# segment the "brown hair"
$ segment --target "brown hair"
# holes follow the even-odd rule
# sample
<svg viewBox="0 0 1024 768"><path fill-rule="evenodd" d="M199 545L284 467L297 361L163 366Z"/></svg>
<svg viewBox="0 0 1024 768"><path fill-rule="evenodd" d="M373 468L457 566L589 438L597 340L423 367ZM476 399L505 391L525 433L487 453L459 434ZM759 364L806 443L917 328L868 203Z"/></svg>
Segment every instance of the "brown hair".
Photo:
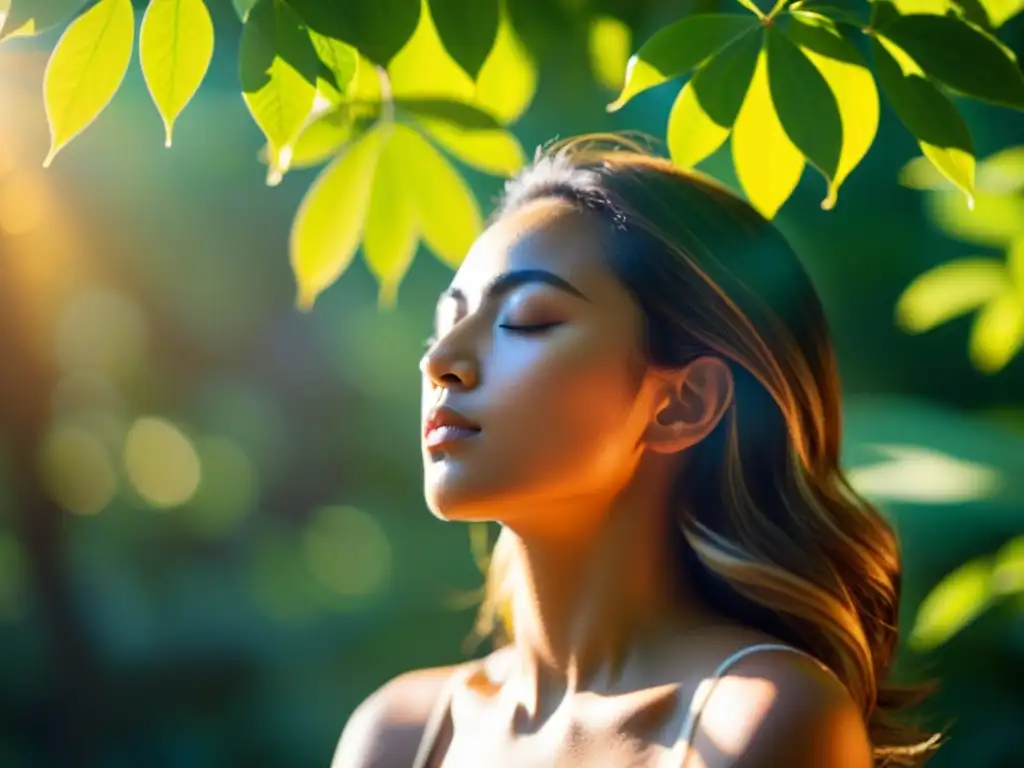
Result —
<svg viewBox="0 0 1024 768"><path fill-rule="evenodd" d="M723 419L706 439L689 451L685 474L702 477L700 484L679 478L670 506L678 524L676 546L681 572L720 612L813 654L836 674L859 705L869 729L878 765L921 765L939 741L893 716L923 699L929 689L897 687L884 683L897 645L901 563L895 532L878 511L849 485L839 466L841 427L840 388L834 352L822 305L795 253L778 230L737 195L701 172L681 170L623 135L591 135L565 140L538 151L535 161L507 184L496 218L534 199L552 196L572 201L608 229L608 264L644 310L647 360L658 367L682 367L700 355L713 354L729 363L736 393ZM499 536L491 555L476 631L501 646L514 632L509 611L512 561L508 536Z"/></svg>

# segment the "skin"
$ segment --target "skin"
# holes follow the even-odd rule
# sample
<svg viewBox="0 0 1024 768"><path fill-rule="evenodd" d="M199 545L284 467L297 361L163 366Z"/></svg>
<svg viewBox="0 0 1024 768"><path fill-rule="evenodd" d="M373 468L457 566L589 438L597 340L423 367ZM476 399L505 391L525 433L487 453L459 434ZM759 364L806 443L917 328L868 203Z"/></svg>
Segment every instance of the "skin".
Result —
<svg viewBox="0 0 1024 768"><path fill-rule="evenodd" d="M436 339L422 360L424 417L439 403L454 408L481 427L472 438L423 451L426 501L434 515L449 521L500 520L516 549L513 644L490 655L485 666L459 684L434 763L450 766L598 765L663 766L696 690L722 659L744 646L773 639L724 619L678 582L665 542L670 518L666 508L670 483L685 466L687 450L711 433L734 395L728 367L714 357L701 358L682 369L655 369L642 359L642 311L602 261L599 231L589 217L562 201L544 198L501 218L478 239L437 306ZM861 715L839 681L810 659L787 652L765 652L746 657L718 682L701 717L686 766L862 767L871 765L869 744ZM335 767L409 766L440 688L460 667L413 671L393 679L364 702L349 719L335 755Z"/></svg>

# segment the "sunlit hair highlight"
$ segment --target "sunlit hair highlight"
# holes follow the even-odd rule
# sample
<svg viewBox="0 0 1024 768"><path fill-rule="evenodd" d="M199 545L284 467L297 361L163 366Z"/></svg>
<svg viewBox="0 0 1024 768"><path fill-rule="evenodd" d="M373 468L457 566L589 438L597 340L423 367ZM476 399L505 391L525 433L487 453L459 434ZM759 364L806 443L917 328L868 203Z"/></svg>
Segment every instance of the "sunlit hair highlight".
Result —
<svg viewBox="0 0 1024 768"><path fill-rule="evenodd" d="M644 311L647 361L659 367L680 367L703 355L716 355L729 364L734 380L734 399L710 436L689 451L670 504L679 531L675 543L681 575L722 613L810 652L838 676L860 707L873 742L877 765L921 765L938 742L896 716L922 699L928 691L886 684L897 642L902 559L893 529L873 506L851 488L840 469L841 418L839 377L825 315L810 279L782 234L736 194L704 173L681 170L631 137L601 134L572 138L540 149L532 164L508 183L495 219L537 199L553 197L572 202L607 230L608 264ZM501 646L514 632L509 609L515 564L508 536L500 535L492 551L476 631Z"/></svg>

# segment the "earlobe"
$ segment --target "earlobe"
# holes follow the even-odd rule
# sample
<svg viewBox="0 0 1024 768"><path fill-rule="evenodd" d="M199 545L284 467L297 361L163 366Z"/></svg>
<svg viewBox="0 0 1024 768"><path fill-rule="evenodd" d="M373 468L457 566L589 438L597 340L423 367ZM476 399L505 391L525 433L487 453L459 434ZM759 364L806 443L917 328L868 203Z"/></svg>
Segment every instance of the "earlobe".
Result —
<svg viewBox="0 0 1024 768"><path fill-rule="evenodd" d="M704 356L683 367L663 374L661 394L649 424L645 438L647 447L659 453L674 453L685 450L700 442L714 429L732 402L733 394L733 381L731 372L725 362L715 356Z"/></svg>

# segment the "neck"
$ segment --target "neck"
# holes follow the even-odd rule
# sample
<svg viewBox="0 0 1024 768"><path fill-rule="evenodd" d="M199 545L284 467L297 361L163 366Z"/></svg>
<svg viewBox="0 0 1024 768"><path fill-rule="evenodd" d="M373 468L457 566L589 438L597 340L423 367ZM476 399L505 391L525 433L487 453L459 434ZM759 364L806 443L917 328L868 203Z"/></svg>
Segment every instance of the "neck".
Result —
<svg viewBox="0 0 1024 768"><path fill-rule="evenodd" d="M543 702L556 702L576 691L611 683L617 676L624 660L656 637L701 620L705 614L697 598L683 585L669 545L673 523L666 507L671 473L654 468L640 473L621 496L595 510L593 505L573 504L571 508L531 509L531 520L572 520L566 530L538 529L507 523L503 536L511 536L515 574L512 606L521 701L532 718L542 717Z"/></svg>

